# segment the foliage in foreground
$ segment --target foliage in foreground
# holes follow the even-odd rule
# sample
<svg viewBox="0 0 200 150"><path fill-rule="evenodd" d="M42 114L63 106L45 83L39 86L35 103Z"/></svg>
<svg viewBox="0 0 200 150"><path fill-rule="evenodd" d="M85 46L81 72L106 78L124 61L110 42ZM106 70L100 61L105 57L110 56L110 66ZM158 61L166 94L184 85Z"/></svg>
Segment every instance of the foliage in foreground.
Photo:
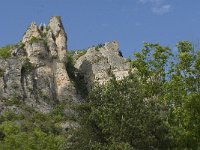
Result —
<svg viewBox="0 0 200 150"><path fill-rule="evenodd" d="M66 121L66 117L63 112L63 108L62 106L58 106L51 112L53 113L47 114L47 115L36 112L33 110L24 114L19 114L17 115L11 112L7 112L0 117L0 149L5 150L42 150L40 149L49 150L60 150L65 149L66 139L68 134L63 132L63 131L59 125L60 122Z"/></svg>
<svg viewBox="0 0 200 150"><path fill-rule="evenodd" d="M153 96L156 95L160 97L158 101L162 101L165 105L165 109L167 113L167 122L169 126L174 140L173 141L174 145L173 148L180 149L200 149L200 108L200 55L200 51L194 50L192 44L187 41L181 41L176 45L178 51L176 55L172 53L168 47L163 47L158 44L153 44L145 43L141 53L136 53L136 58L133 62L133 67L136 67L140 76L142 82L148 89L149 96Z"/></svg>
<svg viewBox="0 0 200 150"><path fill-rule="evenodd" d="M106 86L99 86L94 89L90 94L88 98L88 102L84 105L83 104L79 110L82 115L81 125L81 129L75 134L78 134L74 138L75 143L73 149L79 149L80 147L83 149L127 149L166 149L170 147L170 137L169 133L168 128L165 122L166 118L163 111L162 103L159 102L157 97L153 97L150 99L147 98L143 89L143 86L139 80L135 77L132 76L122 81L118 81L118 82L114 79L109 82Z"/></svg>

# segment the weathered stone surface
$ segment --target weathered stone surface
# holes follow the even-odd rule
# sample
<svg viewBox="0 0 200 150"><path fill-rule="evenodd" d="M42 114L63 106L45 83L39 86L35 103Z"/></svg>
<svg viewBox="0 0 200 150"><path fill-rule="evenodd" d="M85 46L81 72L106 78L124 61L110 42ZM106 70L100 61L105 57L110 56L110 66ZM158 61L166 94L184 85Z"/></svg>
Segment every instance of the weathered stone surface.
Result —
<svg viewBox="0 0 200 150"><path fill-rule="evenodd" d="M114 42L110 42L93 47L88 49L86 54L82 56L76 60L75 66L84 76L87 86L88 89L91 89L95 82L102 84L106 82L111 79L112 75L115 75L116 79L119 80L123 79L124 77L128 76L130 67L130 63L125 60L121 55L117 41L112 41Z"/></svg>
<svg viewBox="0 0 200 150"><path fill-rule="evenodd" d="M57 104L61 102L66 103L77 102L81 100L79 95L78 95L74 86L71 82L68 76L66 69L66 41L67 41L65 32L61 22L60 17L52 17L48 26L42 25L39 27L33 22L26 32L22 40L22 44L24 45L23 49L26 55L21 56L21 49L14 49L12 53L12 58L5 60L0 58L0 94L3 104L7 100L11 99L14 97L18 99L29 107L31 107L43 113L47 113ZM12 108L7 106L1 108ZM0 111L4 109L0 109Z"/></svg>
<svg viewBox="0 0 200 150"><path fill-rule="evenodd" d="M41 35L37 26L35 22L33 22L26 32L22 40L22 43L25 43L29 41L34 37L37 38L41 38Z"/></svg>
<svg viewBox="0 0 200 150"><path fill-rule="evenodd" d="M66 69L67 59L66 55L67 43L67 37L62 24L60 17L52 17L48 25L41 24L39 28L34 22L30 26L23 37L22 42L15 48L13 50L9 59L0 59L0 113L1 113L7 110L11 110L19 114L21 110L19 103L23 103L24 106L39 111L43 113L47 113L51 111L55 105L61 103L68 104L65 106L68 106L72 103L81 101L82 99L80 95L81 93L78 89L80 85L75 84L74 80L70 79ZM114 41L88 49L86 53L77 59L75 65L77 69L74 78L81 81L84 79L87 85L87 89L90 90L96 81L102 84L108 81L114 74L118 81L122 79L128 75L130 64L121 56L118 45L118 42ZM70 108L66 107L66 114L75 114ZM66 128L72 125L63 124ZM77 75L81 74L81 76Z"/></svg>
<svg viewBox="0 0 200 150"><path fill-rule="evenodd" d="M67 39L66 34L63 27L61 20L61 18L59 17L52 17L49 24L50 31L48 32L52 32L51 36L53 37L49 37L52 39L53 38L58 50L57 51L58 57L60 62L66 62L66 43ZM50 33L49 34L50 36Z"/></svg>
<svg viewBox="0 0 200 150"><path fill-rule="evenodd" d="M0 97L2 98L6 97L10 97L14 95L21 95L22 90L21 85L21 74L22 62L16 59L12 59L6 60L0 59L0 70L2 70L2 73L0 77Z"/></svg>

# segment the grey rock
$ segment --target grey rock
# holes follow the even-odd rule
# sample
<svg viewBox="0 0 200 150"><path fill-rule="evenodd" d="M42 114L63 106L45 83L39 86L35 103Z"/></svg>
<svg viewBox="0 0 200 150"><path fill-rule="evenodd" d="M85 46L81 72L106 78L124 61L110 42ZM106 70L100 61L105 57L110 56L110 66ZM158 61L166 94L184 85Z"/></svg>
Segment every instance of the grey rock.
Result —
<svg viewBox="0 0 200 150"><path fill-rule="evenodd" d="M41 38L41 35L37 26L35 22L33 22L28 29L22 39L22 43L25 43L29 41L34 37L37 38Z"/></svg>
<svg viewBox="0 0 200 150"><path fill-rule="evenodd" d="M47 113L51 111L55 105L61 102L66 103L80 102L81 98L77 93L75 88L68 76L66 69L66 44L67 40L65 32L63 27L61 21L60 17L52 17L48 26L42 25L39 27L33 22L29 28L22 39L23 49L24 55L21 54L22 48L17 48L12 51L12 58L8 59L0 59L0 96L0 100L4 100L1 105L1 108L7 108L13 111L12 107L6 107L6 99L9 104L13 97L17 98L19 102L21 102L25 105L43 113ZM4 101L5 105L3 106Z"/></svg>
<svg viewBox="0 0 200 150"><path fill-rule="evenodd" d="M114 42L110 42L93 47L88 49L86 54L80 57L76 60L75 66L83 75L87 84L87 87L89 91L94 85L96 81L100 84L104 84L105 83L112 78L113 74L115 76L117 80L120 80L129 75L130 65L130 64L127 60L123 58L119 50L119 46L117 41L112 41Z"/></svg>
<svg viewBox="0 0 200 150"><path fill-rule="evenodd" d="M62 24L60 17L52 17L48 25L41 24L39 28L34 22L28 29L22 39L22 41L12 52L11 58L7 59L0 59L0 114L8 110L14 111L16 113L24 112L23 111L20 105L21 103L28 108L30 108L43 113L49 113L57 104L62 103L66 104L66 109L65 107L66 114L76 114L68 107L73 103L77 103L83 100L80 95L80 94L73 83L72 79L70 79L66 69L67 59L67 37ZM130 64L121 56L118 45L118 42L114 41L93 47L88 49L86 53L79 58L77 57L75 65L76 69L76 74L81 74L85 81L89 91L94 86L95 82L102 84L106 83L114 75L118 81L129 75ZM63 127L74 126L64 122Z"/></svg>

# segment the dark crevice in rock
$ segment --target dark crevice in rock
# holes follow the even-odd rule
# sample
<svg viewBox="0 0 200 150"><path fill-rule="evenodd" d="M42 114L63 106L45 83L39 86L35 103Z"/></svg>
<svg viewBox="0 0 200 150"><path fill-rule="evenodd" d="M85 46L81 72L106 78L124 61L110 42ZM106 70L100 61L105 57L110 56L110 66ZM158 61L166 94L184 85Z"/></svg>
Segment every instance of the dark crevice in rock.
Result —
<svg viewBox="0 0 200 150"><path fill-rule="evenodd" d="M56 38L52 32L52 38L55 43L56 39Z"/></svg>
<svg viewBox="0 0 200 150"><path fill-rule="evenodd" d="M56 82L56 75L55 74L56 70L55 72L56 68L55 70L56 66L55 68L56 60L57 59L52 59L52 68L51 66L52 70L53 74L52 73L53 77L52 75L52 81L51 90L52 90L54 94L52 95L55 97L55 101L58 103L59 103L58 96L56 90L58 88Z"/></svg>
<svg viewBox="0 0 200 150"><path fill-rule="evenodd" d="M25 71L24 69L26 68L22 67L21 70L21 77L20 81L23 94L22 97L23 102L27 96L26 94L25 87L26 76ZM27 83L26 82L26 84L27 84Z"/></svg>
<svg viewBox="0 0 200 150"><path fill-rule="evenodd" d="M119 49L119 56L122 57L123 57L123 55L121 51Z"/></svg>
<svg viewBox="0 0 200 150"><path fill-rule="evenodd" d="M86 98L88 94L88 89L87 91L86 83L84 79L84 75L81 73L80 73L78 69L76 69L71 61L68 61L67 65L66 63L66 69L70 79L71 79L71 82L72 80L76 89L77 94L81 95L82 98Z"/></svg>
<svg viewBox="0 0 200 150"><path fill-rule="evenodd" d="M56 77L53 77L51 82L51 79L49 82L49 88L51 93L49 94L52 94L52 98L55 102L55 104L58 104L59 103L59 99L58 101L56 92L55 83L55 79L54 78Z"/></svg>
<svg viewBox="0 0 200 150"><path fill-rule="evenodd" d="M79 71L82 77L83 77L84 85L84 91L87 91L87 95L89 90L90 91L92 88L92 84L91 84L94 80L94 76L92 70L92 63L87 60L84 60L79 69ZM89 76L90 74L90 78L88 78ZM81 86L83 86L82 84Z"/></svg>
<svg viewBox="0 0 200 150"><path fill-rule="evenodd" d="M52 78L48 78L50 77L46 78L46 85L48 89L48 95L43 95L43 100L47 102L47 104L51 105L52 106L57 105L59 102L57 98L56 91L54 83L54 79Z"/></svg>
<svg viewBox="0 0 200 150"><path fill-rule="evenodd" d="M32 85L32 90L33 88L32 93L33 94L36 100L36 102L40 102L38 100L38 91L37 82L36 77L37 79L36 74L36 73L34 70L31 75Z"/></svg>
<svg viewBox="0 0 200 150"><path fill-rule="evenodd" d="M3 79L4 87L3 85L4 89L4 92L6 92L7 85L7 81L8 79L6 75L3 75Z"/></svg>

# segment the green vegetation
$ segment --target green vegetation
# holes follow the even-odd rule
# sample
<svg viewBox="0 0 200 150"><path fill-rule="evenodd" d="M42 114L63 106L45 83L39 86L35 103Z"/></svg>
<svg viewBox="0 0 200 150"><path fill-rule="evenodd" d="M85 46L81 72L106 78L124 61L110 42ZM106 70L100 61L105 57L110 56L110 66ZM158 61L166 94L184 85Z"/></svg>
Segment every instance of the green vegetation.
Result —
<svg viewBox="0 0 200 150"><path fill-rule="evenodd" d="M29 40L29 44L37 43L42 41L45 45L46 46L47 46L47 42L44 38L32 37L30 41Z"/></svg>
<svg viewBox="0 0 200 150"><path fill-rule="evenodd" d="M129 56L126 60L126 62L131 62L131 58Z"/></svg>
<svg viewBox="0 0 200 150"><path fill-rule="evenodd" d="M3 77L4 75L4 69L3 71L0 67L0 77Z"/></svg>
<svg viewBox="0 0 200 150"><path fill-rule="evenodd" d="M19 95L15 94L13 94L10 99L5 99L4 101L4 105L7 106L14 106L12 105L17 106L21 106L22 104L21 98L22 99Z"/></svg>
<svg viewBox="0 0 200 150"><path fill-rule="evenodd" d="M67 116L64 110L65 105L58 105L50 114L41 114L29 108L24 108L27 112L16 115L10 111L0 116L0 149L51 149L94 150L161 150L196 150L200 149L200 72L200 52L194 50L192 44L187 41L181 41L176 45L178 52L176 55L167 47L157 44L145 43L141 51L134 54L135 59L132 60L132 67L134 70L129 77L117 82L114 77L106 85L96 85L91 92L85 94L85 101L74 107L75 115L79 117L75 119L74 116ZM75 69L72 55L68 55L68 64L66 65L68 73L77 88L83 93L88 90L85 89L83 80ZM63 130L59 124L70 120L79 122L80 127L73 129L69 129ZM7 104L7 106L14 105L23 108L22 102L15 101L20 98L15 96Z"/></svg>
<svg viewBox="0 0 200 150"><path fill-rule="evenodd" d="M34 67L33 66L28 58L26 58L26 61L25 59L24 63L22 67L22 71L21 69L22 73L27 73L33 70Z"/></svg>
<svg viewBox="0 0 200 150"><path fill-rule="evenodd" d="M14 47L13 45L9 45L5 46L1 48L0 49L0 58L4 58L5 59L10 57L11 56L11 52Z"/></svg>
<svg viewBox="0 0 200 150"><path fill-rule="evenodd" d="M24 54L25 52L24 46L26 46L21 42L20 42L15 45L7 45L1 48L0 49L0 58L2 58L6 59L11 57L11 54L12 50L17 49L15 48L22 50L23 50Z"/></svg>
<svg viewBox="0 0 200 150"><path fill-rule="evenodd" d="M7 150L13 149L14 150L39 150L43 149L48 150L63 150L66 145L67 137L70 134L66 132L68 131L63 132L63 129L58 125L63 121L69 120L63 112L64 110L62 105L58 105L52 112L53 113L47 114L47 115L36 112L31 109L32 111L21 114L17 114L10 112L6 112L2 115L0 117L0 149Z"/></svg>
<svg viewBox="0 0 200 150"><path fill-rule="evenodd" d="M46 26L46 31L49 31L50 29L50 27L48 26Z"/></svg>
<svg viewBox="0 0 200 150"><path fill-rule="evenodd" d="M76 59L77 59L86 54L87 51L85 50L78 50L80 51L75 51L77 52Z"/></svg>
<svg viewBox="0 0 200 150"><path fill-rule="evenodd" d="M104 46L104 44L97 44L99 45L95 46L95 50L98 51L100 51L98 50Z"/></svg>
<svg viewBox="0 0 200 150"><path fill-rule="evenodd" d="M86 54L87 50L83 49L85 50L69 50L67 51L67 55L71 57L73 60L74 61L81 57L82 56Z"/></svg>
<svg viewBox="0 0 200 150"><path fill-rule="evenodd" d="M200 63L200 55L199 51L194 50L191 43L187 41L181 41L177 44L178 54L174 55L168 47L163 47L158 44L153 44L145 43L141 53L135 53L136 60L133 61L133 66L137 68L142 83L148 87L146 95L150 97L157 96L164 105L164 109L166 110L167 118L167 123L170 128L171 135L173 138L174 147L177 149L200 149L200 129L199 121L200 119L200 113L197 109L200 105L200 97L199 93L200 85L200 73L199 69Z"/></svg>
<svg viewBox="0 0 200 150"><path fill-rule="evenodd" d="M90 93L86 103L80 106L79 110L81 118L80 120L81 127L74 135L76 143L72 145L72 149L79 149L80 146L83 149L113 149L117 148L121 150L125 148L128 150L137 149L168 149L170 146L169 130L165 122L167 117L161 115L162 103L158 101L158 97L154 97L147 99L146 97L144 89L143 91L144 85L134 76L130 76L130 77L122 81L111 80L106 86L98 86ZM73 137L71 140L74 141Z"/></svg>
<svg viewBox="0 0 200 150"><path fill-rule="evenodd" d="M86 102L81 105L78 109L80 117L80 121L81 127L75 131L71 139L74 143L70 149L98 149L102 150L107 149L109 150L114 149L142 149L173 149L183 149L188 150L193 149L195 150L200 148L200 110L200 96L199 92L200 86L200 52L193 49L192 44L187 41L181 41L177 44L178 54L174 55L168 47L163 47L158 44L144 43L144 46L141 52L135 52L135 58L132 62L133 69L135 67L135 72L127 78L121 81L111 80L106 86L98 86L91 92L90 92Z"/></svg>
<svg viewBox="0 0 200 150"><path fill-rule="evenodd" d="M30 41L28 42L31 44L35 43L36 41L36 43L40 41L41 41L41 39L36 37L32 37Z"/></svg>
<svg viewBox="0 0 200 150"><path fill-rule="evenodd" d="M23 44L21 40L20 42L15 45L15 47L21 49L26 50L24 49L25 45L24 42Z"/></svg>

